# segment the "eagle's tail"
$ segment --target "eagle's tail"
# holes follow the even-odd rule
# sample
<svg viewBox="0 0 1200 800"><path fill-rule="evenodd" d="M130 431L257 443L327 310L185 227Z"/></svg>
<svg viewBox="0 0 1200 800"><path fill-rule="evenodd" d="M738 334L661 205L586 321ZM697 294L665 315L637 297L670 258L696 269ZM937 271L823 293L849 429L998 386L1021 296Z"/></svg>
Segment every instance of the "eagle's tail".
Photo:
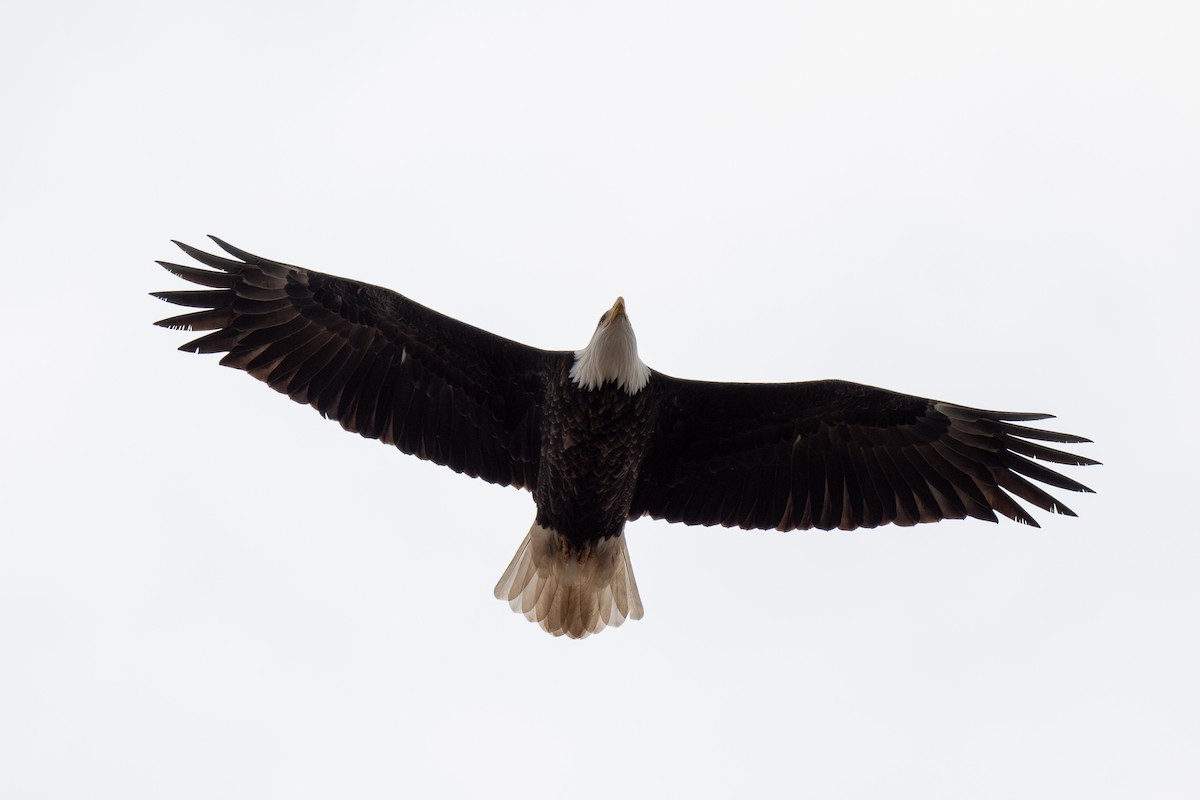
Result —
<svg viewBox="0 0 1200 800"><path fill-rule="evenodd" d="M497 598L508 602L511 608L555 636L566 635L572 638L583 638L608 626L617 627L627 618L641 619L643 608L630 563L625 537L621 535L593 543L582 553L571 552L556 532L534 523L493 592Z"/></svg>

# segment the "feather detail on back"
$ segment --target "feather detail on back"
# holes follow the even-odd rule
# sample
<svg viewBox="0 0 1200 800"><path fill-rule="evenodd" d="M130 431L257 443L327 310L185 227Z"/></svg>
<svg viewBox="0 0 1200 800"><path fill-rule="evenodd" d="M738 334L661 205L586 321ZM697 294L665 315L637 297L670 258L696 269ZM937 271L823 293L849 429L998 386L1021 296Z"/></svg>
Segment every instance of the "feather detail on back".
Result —
<svg viewBox="0 0 1200 800"><path fill-rule="evenodd" d="M555 532L534 523L495 589L495 597L508 602L511 608L553 635L580 639L609 627L618 627L627 619L642 619L643 608L630 563L625 537L621 535L591 543L589 549L582 553L569 552L563 539Z"/></svg>

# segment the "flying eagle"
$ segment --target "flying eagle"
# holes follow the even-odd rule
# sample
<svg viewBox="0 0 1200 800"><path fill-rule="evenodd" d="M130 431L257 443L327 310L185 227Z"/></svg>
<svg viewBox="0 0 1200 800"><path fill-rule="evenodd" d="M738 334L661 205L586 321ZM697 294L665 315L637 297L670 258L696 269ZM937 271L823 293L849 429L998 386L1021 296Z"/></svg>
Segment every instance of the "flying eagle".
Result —
<svg viewBox="0 0 1200 800"><path fill-rule="evenodd" d="M1080 444L1090 440L1017 424L1051 415L987 411L838 380L767 384L703 382L676 378L652 370L639 359L635 335L622 298L601 316L588 344L578 351L547 351L520 344L440 314L390 290L255 256L212 237L232 259L174 243L208 269L158 261L168 272L207 289L153 293L164 301L201 310L161 320L160 327L211 332L178 348L195 353L226 353L220 364L240 369L354 432L484 481L530 490L537 509L535 521L494 591L497 597L553 635L581 638L644 614L623 534L626 522L644 516L676 522L754 529L857 529L972 517L997 522L996 511L1020 523L1038 525L1013 496L1053 513L1075 514L1031 480L1069 491L1092 491L1038 462L1085 465L1099 462L1048 447L1043 442Z"/></svg>

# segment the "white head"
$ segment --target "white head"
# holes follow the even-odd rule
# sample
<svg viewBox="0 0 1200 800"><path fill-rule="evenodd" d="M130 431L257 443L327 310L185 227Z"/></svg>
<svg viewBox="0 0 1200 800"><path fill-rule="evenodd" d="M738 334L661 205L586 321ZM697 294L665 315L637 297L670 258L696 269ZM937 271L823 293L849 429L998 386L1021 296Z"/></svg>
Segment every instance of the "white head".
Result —
<svg viewBox="0 0 1200 800"><path fill-rule="evenodd" d="M591 340L586 347L575 352L575 361L570 372L570 377L576 385L583 389L597 389L611 380L631 395L643 389L650 379L650 369L638 358L636 338L629 319L625 312L624 298L618 297L615 303L600 319Z"/></svg>

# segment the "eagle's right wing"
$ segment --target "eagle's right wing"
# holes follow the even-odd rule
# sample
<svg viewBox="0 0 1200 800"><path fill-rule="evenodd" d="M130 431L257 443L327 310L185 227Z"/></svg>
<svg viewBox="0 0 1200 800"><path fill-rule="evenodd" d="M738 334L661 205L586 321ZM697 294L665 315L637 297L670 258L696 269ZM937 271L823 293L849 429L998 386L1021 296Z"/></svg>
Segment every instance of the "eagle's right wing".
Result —
<svg viewBox="0 0 1200 800"><path fill-rule="evenodd" d="M533 489L537 476L543 375L552 362L572 354L539 350L483 331L420 305L390 290L258 257L213 238L218 245L237 260L216 256L177 242L188 255L217 271L159 261L169 271L208 290L157 292L154 297L201 310L157 322L167 328L213 332L185 344L180 350L202 353L225 352L221 364L243 370L300 403L308 404L350 431L397 446L400 450L492 483Z"/></svg>

